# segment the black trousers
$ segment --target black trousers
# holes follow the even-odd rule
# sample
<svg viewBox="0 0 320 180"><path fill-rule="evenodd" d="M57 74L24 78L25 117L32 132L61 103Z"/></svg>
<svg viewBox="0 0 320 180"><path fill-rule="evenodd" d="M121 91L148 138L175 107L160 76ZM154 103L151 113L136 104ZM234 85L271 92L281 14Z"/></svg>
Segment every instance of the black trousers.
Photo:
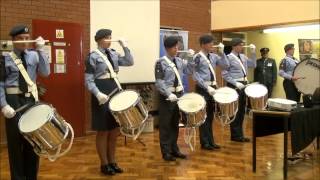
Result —
<svg viewBox="0 0 320 180"><path fill-rule="evenodd" d="M246 107L246 97L244 89L240 90L235 88L236 87L229 83L227 83L227 86L236 90L239 96L238 103L238 111L236 115L235 119L230 125L231 134L231 138L239 138L244 137L243 128L243 123L245 115ZM246 84L246 82L242 82L240 83Z"/></svg>
<svg viewBox="0 0 320 180"><path fill-rule="evenodd" d="M25 110L17 113L14 117L10 119L6 119L6 128L7 142L9 158L11 180L37 180L37 175L39 164L39 158L33 150L33 148L30 144L21 134L18 128L18 122L21 116L25 111ZM34 104L34 99L30 97L25 97L22 95L6 95L6 99L8 103L13 109L17 109L27 103Z"/></svg>
<svg viewBox="0 0 320 180"><path fill-rule="evenodd" d="M297 89L292 81L290 80L285 79L283 82L283 86L285 91L286 97L287 99L292 100L298 102L300 102L300 96L301 94Z"/></svg>
<svg viewBox="0 0 320 180"><path fill-rule="evenodd" d="M272 94L273 86L273 84L271 83L265 83L264 85L267 87L268 91L268 98L270 98Z"/></svg>
<svg viewBox="0 0 320 180"><path fill-rule="evenodd" d="M207 116L205 121L199 128L200 136L200 144L203 145L208 145L206 144L212 145L214 144L213 129L213 125L212 125L214 118L214 101L212 96L210 95L209 94L206 89L204 89L198 86L196 86L196 92L203 96L205 98L206 102L206 110Z"/></svg>
<svg viewBox="0 0 320 180"><path fill-rule="evenodd" d="M176 102L169 102L171 101L165 99L167 99L167 97L160 94L159 101L159 126L160 146L162 154L162 155L170 153L180 152L179 148L177 144L178 137L179 131L179 123L180 115L178 106ZM178 94L176 94L178 98L179 97L183 94L181 93Z"/></svg>

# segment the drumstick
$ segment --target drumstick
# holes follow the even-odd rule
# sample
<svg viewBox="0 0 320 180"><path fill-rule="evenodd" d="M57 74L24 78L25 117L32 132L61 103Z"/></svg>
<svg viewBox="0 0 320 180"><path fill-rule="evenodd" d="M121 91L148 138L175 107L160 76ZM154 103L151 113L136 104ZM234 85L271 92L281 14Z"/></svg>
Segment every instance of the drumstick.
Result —
<svg viewBox="0 0 320 180"><path fill-rule="evenodd" d="M28 103L16 109L15 112L17 113L28 107L30 104Z"/></svg>

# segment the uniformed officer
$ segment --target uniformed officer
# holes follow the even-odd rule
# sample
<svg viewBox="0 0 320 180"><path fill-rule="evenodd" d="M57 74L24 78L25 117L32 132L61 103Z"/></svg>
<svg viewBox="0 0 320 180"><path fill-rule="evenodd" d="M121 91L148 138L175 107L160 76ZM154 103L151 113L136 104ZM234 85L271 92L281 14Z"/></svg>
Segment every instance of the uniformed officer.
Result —
<svg viewBox="0 0 320 180"><path fill-rule="evenodd" d="M294 44L287 44L286 46L285 44L284 50L286 54L286 56L281 60L279 68L279 75L284 78L283 85L285 92L287 100L288 99L298 102L300 101L300 96L301 94L297 89L294 84L294 81L296 81L300 78L298 77L293 76L293 72L296 66L299 62L299 60L293 57L294 53Z"/></svg>
<svg viewBox="0 0 320 180"><path fill-rule="evenodd" d="M277 68L275 60L271 58L270 59L268 55L269 51L269 48L260 48L261 58L257 60L257 65L255 69L254 70L254 81L264 85L267 87L268 91L268 97L270 98L272 94L273 86L275 85L277 78Z"/></svg>
<svg viewBox="0 0 320 180"><path fill-rule="evenodd" d="M227 69L222 71L222 76L227 82L227 86L233 88L237 91L239 96L238 103L238 111L236 115L235 120L230 124L231 136L231 141L242 142L248 142L251 140L245 137L243 131L243 127L242 127L245 114L246 102L246 96L244 90L246 84L248 83L247 78L248 67L256 67L256 58L255 47L252 43L250 46L251 58L250 60L246 55L242 54L244 42L239 38L233 38L231 42L232 46L232 52L227 56L229 61Z"/></svg>
<svg viewBox="0 0 320 180"><path fill-rule="evenodd" d="M86 61L85 80L86 87L92 94L91 100L92 118L92 129L97 131L96 140L96 146L101 164L100 169L103 174L109 175L113 175L116 173L122 173L123 171L117 164L115 159L116 141L119 134L119 126L115 119L111 113L107 102L110 98L110 94L121 87L116 75L119 70L119 66L132 66L134 63L133 58L127 45L123 39L120 39L119 42L123 49L125 55L121 56L115 50L110 48L111 44L110 40L112 31L109 29L101 29L96 32L95 38L98 48L89 54Z"/></svg>
<svg viewBox="0 0 320 180"><path fill-rule="evenodd" d="M14 110L27 104L34 104L35 98L32 94L30 84L28 84L22 75L14 61L14 59L20 59L28 75L34 84L36 83L37 71L43 76L48 76L50 73L50 69L48 55L42 50L45 42L40 36L36 40L36 50L31 50L28 43L13 43L13 52L5 55L1 65L0 90L0 100L1 110L6 119L5 123L6 127L7 142L11 177L12 180L37 180L37 175L39 163L39 157L34 153L33 148L29 143L20 133L18 127L18 122L21 116L26 109L17 113ZM19 25L14 27L13 27L9 34L11 36L13 41L21 41L30 39L29 28L24 25Z"/></svg>
<svg viewBox="0 0 320 180"><path fill-rule="evenodd" d="M178 98L182 96L184 89L181 80L184 74L189 74L190 70L187 61L180 58L176 57L178 49L178 38L174 36L168 36L164 41L164 46L166 50L166 55L157 60L155 67L155 77L156 81L155 85L160 94L159 101L159 127L160 145L163 159L167 161L175 161L176 158L180 158L185 159L186 155L182 154L179 149L177 142L179 131L179 118L180 116L178 106L176 102Z"/></svg>
<svg viewBox="0 0 320 180"><path fill-rule="evenodd" d="M200 46L202 50L194 56L192 63L194 68L193 73L193 78L196 82L196 92L200 94L205 98L206 102L206 110L207 116L205 122L201 125L199 129L200 133L200 143L202 148L207 150L220 149L220 146L215 143L213 136L212 126L214 109L214 105L213 96L217 87L216 79L214 70L217 65L223 68L226 68L228 63L226 55L223 52L223 47L219 48L219 55L211 53L213 46L213 37L210 35L202 35L199 39ZM210 62L211 67L208 66Z"/></svg>

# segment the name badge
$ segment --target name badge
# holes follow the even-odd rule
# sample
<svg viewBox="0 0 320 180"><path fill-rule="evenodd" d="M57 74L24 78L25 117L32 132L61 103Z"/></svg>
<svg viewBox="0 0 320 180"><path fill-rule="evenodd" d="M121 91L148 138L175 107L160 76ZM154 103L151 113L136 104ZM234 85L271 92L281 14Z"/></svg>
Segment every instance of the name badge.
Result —
<svg viewBox="0 0 320 180"><path fill-rule="evenodd" d="M267 66L270 67L272 66L272 63L268 63Z"/></svg>

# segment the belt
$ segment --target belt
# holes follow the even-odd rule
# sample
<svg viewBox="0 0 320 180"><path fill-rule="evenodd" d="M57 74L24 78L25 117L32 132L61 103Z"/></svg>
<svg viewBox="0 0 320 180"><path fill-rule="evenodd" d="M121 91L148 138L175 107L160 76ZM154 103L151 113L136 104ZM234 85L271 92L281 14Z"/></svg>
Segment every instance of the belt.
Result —
<svg viewBox="0 0 320 180"><path fill-rule="evenodd" d="M6 89L6 93L9 94L23 94L23 92L17 87L9 87L7 88ZM26 97L30 97L31 95L31 93L30 92L31 91L29 87L28 86L28 90L29 92L28 92L24 94L25 96Z"/></svg>
<svg viewBox="0 0 320 180"><path fill-rule="evenodd" d="M179 86L175 87L169 87L168 89L172 92L180 92L184 89L183 88L182 86Z"/></svg>
<svg viewBox="0 0 320 180"><path fill-rule="evenodd" d="M108 79L112 78L110 73L105 73L100 76L96 78L98 79Z"/></svg>
<svg viewBox="0 0 320 180"><path fill-rule="evenodd" d="M204 83L209 86L213 86L217 85L216 81L205 81Z"/></svg>
<svg viewBox="0 0 320 180"><path fill-rule="evenodd" d="M241 78L234 78L235 81L248 81L247 78L248 77L245 77Z"/></svg>

